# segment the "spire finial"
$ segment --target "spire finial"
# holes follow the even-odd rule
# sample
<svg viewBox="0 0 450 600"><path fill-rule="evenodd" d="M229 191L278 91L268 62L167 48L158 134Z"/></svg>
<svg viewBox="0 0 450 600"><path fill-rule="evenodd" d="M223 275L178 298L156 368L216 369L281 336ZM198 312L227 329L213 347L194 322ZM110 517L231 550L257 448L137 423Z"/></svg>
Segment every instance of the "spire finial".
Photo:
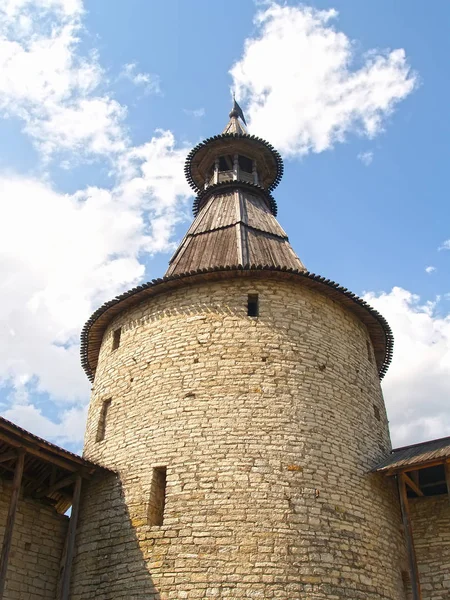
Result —
<svg viewBox="0 0 450 600"><path fill-rule="evenodd" d="M233 106L231 112L229 113L229 117L232 118L232 117L239 118L242 120L245 125L247 125L243 112L241 108L237 102L235 98L235 93L233 90Z"/></svg>

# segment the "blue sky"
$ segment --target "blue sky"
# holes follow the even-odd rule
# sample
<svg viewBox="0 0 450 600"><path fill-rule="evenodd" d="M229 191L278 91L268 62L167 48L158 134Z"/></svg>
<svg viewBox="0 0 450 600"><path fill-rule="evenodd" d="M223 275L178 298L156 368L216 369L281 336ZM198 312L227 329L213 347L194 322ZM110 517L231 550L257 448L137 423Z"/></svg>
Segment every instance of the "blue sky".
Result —
<svg viewBox="0 0 450 600"><path fill-rule="evenodd" d="M450 434L450 288L449 284L450 240L447 175L449 160L449 37L450 7L444 3L434 12L425 3L377 2L317 1L310 4L195 0L112 2L105 0L4 0L0 9L0 285L0 407L2 414L41 435L76 450L80 450L90 388L78 362L80 327L99 304L137 283L163 275L172 251L190 223L192 199L182 173L185 154L199 141L224 129L234 88L254 132L278 147L285 160L285 175L276 193L280 222L308 270L329 277L368 299L389 321L396 337L395 358L383 385L395 446Z"/></svg>

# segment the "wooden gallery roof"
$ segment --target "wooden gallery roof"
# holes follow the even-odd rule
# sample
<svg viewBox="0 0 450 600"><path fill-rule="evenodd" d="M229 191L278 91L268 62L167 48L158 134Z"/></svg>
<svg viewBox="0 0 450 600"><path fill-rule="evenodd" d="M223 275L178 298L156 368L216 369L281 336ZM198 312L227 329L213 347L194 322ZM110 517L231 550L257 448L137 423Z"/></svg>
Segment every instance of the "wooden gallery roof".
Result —
<svg viewBox="0 0 450 600"><path fill-rule="evenodd" d="M63 513L71 506L75 477L79 475L84 478L90 478L97 472L108 472L108 470L96 464L57 446L21 428L0 416L0 477L7 480L13 479L15 467L19 452L23 452L25 456L22 481L23 495L40 500L55 507L58 512Z"/></svg>
<svg viewBox="0 0 450 600"><path fill-rule="evenodd" d="M282 159L276 150L265 141L248 134L237 117L244 117L236 102L224 133L206 140L193 149L187 157L185 171L188 181L197 192L194 208L195 219L171 260L165 277L137 287L106 303L93 314L83 329L81 339L81 354L82 364L91 382L94 377L104 332L112 320L121 312L153 296L179 287L208 281L244 277L279 279L293 281L306 287L316 289L352 311L366 326L372 341L380 377L384 375L391 360L393 343L392 333L385 319L364 301L333 281L308 272L290 244L287 235L276 220L277 206L270 192L280 181L283 171ZM233 170L220 174L219 161L225 155L235 166ZM240 155L252 164L252 174L247 170L241 174L238 166Z"/></svg>
<svg viewBox="0 0 450 600"><path fill-rule="evenodd" d="M394 449L389 456L374 468L373 471L382 472L389 475L395 474L399 472L425 468L450 462L450 437L446 437Z"/></svg>

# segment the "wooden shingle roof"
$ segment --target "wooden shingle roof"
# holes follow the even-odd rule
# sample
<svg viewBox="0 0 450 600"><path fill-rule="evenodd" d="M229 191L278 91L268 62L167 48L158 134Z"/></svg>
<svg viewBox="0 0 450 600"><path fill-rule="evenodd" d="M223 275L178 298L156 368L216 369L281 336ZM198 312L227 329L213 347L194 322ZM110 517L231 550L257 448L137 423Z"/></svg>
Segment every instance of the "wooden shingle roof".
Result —
<svg viewBox="0 0 450 600"><path fill-rule="evenodd" d="M262 194L252 190L249 186L242 186L231 181L228 186L223 184L203 202L202 208L170 261L166 276L186 273L193 270L236 265L262 265L293 269L301 271L306 269L292 248L286 235L273 214L269 201Z"/></svg>
<svg viewBox="0 0 450 600"><path fill-rule="evenodd" d="M394 473L400 471L405 471L424 466L429 466L444 463L450 459L450 437L441 438L394 449L388 457L374 468L374 471Z"/></svg>

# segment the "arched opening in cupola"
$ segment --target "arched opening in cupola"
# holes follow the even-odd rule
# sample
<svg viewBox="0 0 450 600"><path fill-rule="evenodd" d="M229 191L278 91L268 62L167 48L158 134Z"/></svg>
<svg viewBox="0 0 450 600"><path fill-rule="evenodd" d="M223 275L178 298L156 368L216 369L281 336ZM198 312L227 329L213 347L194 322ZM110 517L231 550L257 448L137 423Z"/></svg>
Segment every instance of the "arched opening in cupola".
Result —
<svg viewBox="0 0 450 600"><path fill-rule="evenodd" d="M205 183L205 187L218 183L235 180L244 181L250 183L258 184L258 175L256 167L256 161L244 155L238 154L232 155L228 154L217 157L210 169Z"/></svg>

